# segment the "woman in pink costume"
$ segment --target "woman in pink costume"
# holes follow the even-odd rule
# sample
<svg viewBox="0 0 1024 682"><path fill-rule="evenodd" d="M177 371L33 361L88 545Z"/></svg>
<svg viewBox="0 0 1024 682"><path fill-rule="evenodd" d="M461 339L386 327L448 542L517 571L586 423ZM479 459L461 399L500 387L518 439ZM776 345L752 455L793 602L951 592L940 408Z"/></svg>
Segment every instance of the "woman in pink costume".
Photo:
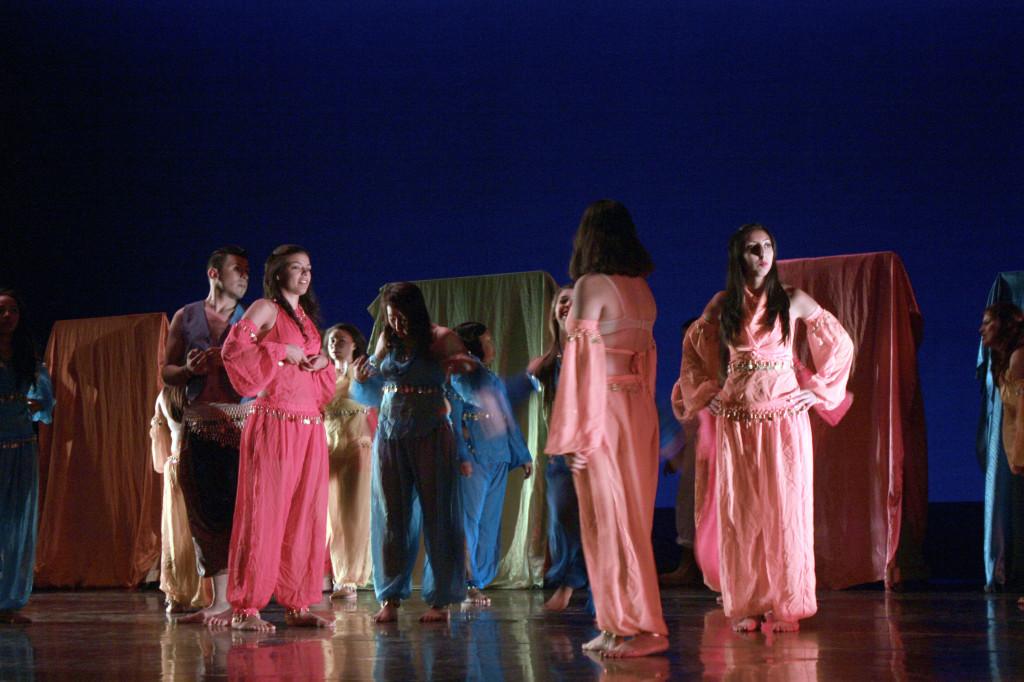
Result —
<svg viewBox="0 0 1024 682"><path fill-rule="evenodd" d="M321 350L321 339L315 323L319 308L311 286L312 273L308 253L296 244L276 247L265 265L264 298L255 302L231 330L222 348L224 366L235 389L242 395L256 395L241 436L238 487L229 556L229 599L233 608L232 628L246 630L271 630L275 627L258 616L273 594L286 609L286 622L291 625L333 627L333 622L310 612L308 606L320 601L325 552L328 482L328 456L322 411L335 392L335 369Z"/></svg>
<svg viewBox="0 0 1024 682"><path fill-rule="evenodd" d="M587 207L575 237L569 275L576 281L561 374L545 450L550 456L569 452L579 504L584 553L600 634L582 647L608 657L645 656L668 649L667 627L663 618L651 539L659 463L658 419L654 401L656 354L652 331L657 309L645 277L654 269L649 255L637 238L635 226L626 208L618 202L603 199Z"/></svg>
<svg viewBox="0 0 1024 682"><path fill-rule="evenodd" d="M837 319L801 290L783 285L778 279L774 237L760 224L743 225L730 240L726 290L713 296L701 319L687 331L680 381L687 414L706 408L716 416L717 497L723 606L736 631L755 631L766 621L772 632L797 631L799 621L816 613L814 552L812 435L807 410L818 403L831 410L842 402L854 355L852 341ZM799 383L794 369L793 344L794 320L803 320L808 330L808 344L816 372Z"/></svg>

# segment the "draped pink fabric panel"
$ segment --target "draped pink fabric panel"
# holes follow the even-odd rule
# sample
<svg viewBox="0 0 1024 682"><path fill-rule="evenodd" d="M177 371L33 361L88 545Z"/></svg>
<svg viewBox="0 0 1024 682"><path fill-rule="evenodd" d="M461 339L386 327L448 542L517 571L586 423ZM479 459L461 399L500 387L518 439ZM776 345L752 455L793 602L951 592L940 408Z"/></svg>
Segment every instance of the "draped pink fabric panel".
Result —
<svg viewBox="0 0 1024 682"><path fill-rule="evenodd" d="M160 557L160 528L161 480L150 462L149 427L153 403L161 387L159 372L168 326L166 315L157 313L56 322L45 355L52 376L57 403L52 426L40 434L40 518L35 581L39 587L125 587L137 585Z"/></svg>
<svg viewBox="0 0 1024 682"><path fill-rule="evenodd" d="M896 253L884 252L778 262L782 281L806 291L839 319L854 341L856 356L848 387L854 402L843 420L833 428L812 412L815 465L815 552L819 585L833 589L883 580L889 585L926 576L922 552L927 514L927 452L924 413L917 367L917 349L921 340L922 320L907 273ZM801 324L796 346L801 361L813 368Z"/></svg>

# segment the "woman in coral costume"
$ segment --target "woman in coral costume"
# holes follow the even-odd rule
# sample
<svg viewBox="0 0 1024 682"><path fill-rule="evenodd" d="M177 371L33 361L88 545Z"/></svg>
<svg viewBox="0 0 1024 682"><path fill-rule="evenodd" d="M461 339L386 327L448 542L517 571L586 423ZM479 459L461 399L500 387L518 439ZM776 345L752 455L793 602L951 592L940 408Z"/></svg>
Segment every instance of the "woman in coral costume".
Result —
<svg viewBox="0 0 1024 682"><path fill-rule="evenodd" d="M663 618L651 537L659 464L658 418L654 401L656 351L652 333L657 307L646 280L654 265L637 237L634 223L623 204L603 199L586 208L575 237L569 275L576 281L560 378L545 450L550 456L569 453L579 505L583 546L600 635L583 646L606 657L628 657L648 655L668 649L667 628Z"/></svg>
<svg viewBox="0 0 1024 682"><path fill-rule="evenodd" d="M309 612L309 606L321 600L327 509L328 457L322 411L335 392L335 369L321 350L321 337L317 330L318 305L311 287L312 273L308 252L296 245L277 246L265 265L264 298L255 302L231 330L222 348L223 362L234 388L242 395L256 395L241 436L237 497L229 556L229 600L233 608L232 628L247 630L274 630L273 626L258 615L272 595L285 607L288 625L333 627L334 621Z"/></svg>
<svg viewBox="0 0 1024 682"><path fill-rule="evenodd" d="M775 632L798 630L798 622L816 613L814 552L812 435L807 410L820 402L829 410L842 403L854 356L852 341L837 319L801 290L783 285L778 278L774 237L760 224L747 224L731 237L726 291L714 295L700 319L686 333L680 382L687 413L695 413L706 406L716 417L717 489L721 585L724 609L737 631L755 631L765 623ZM816 373L799 383L792 354L795 321L803 320ZM720 384L720 367L725 366L725 384Z"/></svg>

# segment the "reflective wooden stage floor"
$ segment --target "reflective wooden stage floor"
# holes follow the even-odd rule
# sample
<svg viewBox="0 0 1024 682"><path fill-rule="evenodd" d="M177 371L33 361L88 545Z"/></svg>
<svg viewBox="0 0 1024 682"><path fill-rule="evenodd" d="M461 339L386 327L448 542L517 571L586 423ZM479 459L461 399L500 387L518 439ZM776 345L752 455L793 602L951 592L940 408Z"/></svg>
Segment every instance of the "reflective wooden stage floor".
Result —
<svg viewBox="0 0 1024 682"><path fill-rule="evenodd" d="M449 625L420 625L415 619L425 608L416 595L403 606L399 623L377 627L368 618L374 606L371 593L360 593L358 603L332 604L338 621L335 633L284 627L282 609L273 606L265 613L279 628L270 635L210 631L198 626L177 626L164 618L160 593L115 591L36 593L24 613L35 621L29 626L0 626L0 680L31 679L227 679L454 680L698 679L847 680L920 679L1024 679L1024 612L1018 611L1014 596L964 592L888 594L878 591L820 592L819 614L794 635L734 634L711 593L676 589L662 592L672 642L668 655L612 663L582 654L580 644L594 634L582 600L577 598L566 613L551 615L543 612L541 591L488 591L494 602L490 608L454 611Z"/></svg>

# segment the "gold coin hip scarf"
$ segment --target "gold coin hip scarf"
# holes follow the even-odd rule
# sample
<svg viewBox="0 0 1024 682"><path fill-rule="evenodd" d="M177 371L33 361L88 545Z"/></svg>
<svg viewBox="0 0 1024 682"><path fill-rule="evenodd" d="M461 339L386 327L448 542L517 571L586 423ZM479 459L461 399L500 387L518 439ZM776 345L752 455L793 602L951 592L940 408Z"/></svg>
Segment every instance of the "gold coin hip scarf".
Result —
<svg viewBox="0 0 1024 682"><path fill-rule="evenodd" d="M384 394L395 393L406 395L426 395L437 394L441 392L441 388L436 386L422 386L388 383L383 386Z"/></svg>

